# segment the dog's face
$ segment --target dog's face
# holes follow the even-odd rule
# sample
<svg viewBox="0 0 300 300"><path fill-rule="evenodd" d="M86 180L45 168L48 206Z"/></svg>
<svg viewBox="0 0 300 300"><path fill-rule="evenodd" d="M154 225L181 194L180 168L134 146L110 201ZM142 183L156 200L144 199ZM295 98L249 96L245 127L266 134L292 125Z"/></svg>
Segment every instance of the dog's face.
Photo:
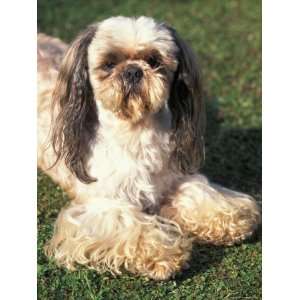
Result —
<svg viewBox="0 0 300 300"><path fill-rule="evenodd" d="M82 181L87 183L94 180L88 175L87 161L91 153L91 147L96 139L97 131L100 125L99 119L99 105L105 109L110 111L119 119L134 125L139 124L143 127L143 120L147 120L148 116L154 115L165 108L171 116L170 138L171 148L175 150L170 154L170 159L182 173L191 173L199 168L199 163L203 157L203 131L204 125L202 92L198 65L194 55L189 46L180 38L175 30L163 23L159 23L148 17L131 18L125 17L112 17L100 23L92 25L79 35L70 46L62 62L55 89L53 94L54 104L58 106L59 113L55 121L52 138L52 144L58 159L64 158L67 166Z"/></svg>
<svg viewBox="0 0 300 300"><path fill-rule="evenodd" d="M173 77L178 65L177 54L179 50L176 45L170 32L166 27L154 22L153 19L143 17L136 19L132 19L121 17L115 17L107 20L99 24L96 29L95 35L88 49L88 65L91 83L96 101L101 101L103 107L115 113L117 117L134 123L144 119L148 114L155 113L161 109L166 103L169 97Z"/></svg>

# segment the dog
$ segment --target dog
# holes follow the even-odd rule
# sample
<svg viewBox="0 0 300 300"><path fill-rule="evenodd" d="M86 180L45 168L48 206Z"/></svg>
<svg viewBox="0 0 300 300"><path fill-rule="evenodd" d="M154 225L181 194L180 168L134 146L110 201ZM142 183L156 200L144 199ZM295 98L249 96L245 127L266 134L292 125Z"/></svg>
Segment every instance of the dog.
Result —
<svg viewBox="0 0 300 300"><path fill-rule="evenodd" d="M131 18L118 16L110 18L90 26L77 37L68 48L61 40L38 34L38 166L68 193L71 201L59 214L55 224L53 237L45 247L46 254L55 259L58 264L72 270L79 264L100 272L109 271L114 274L119 274L124 270L156 280L168 280L187 265L194 242L218 245L230 245L240 242L252 234L260 221L260 211L254 199L247 195L233 191L212 183L203 175L197 173L204 158L204 138L205 116L199 67L195 55L191 49L172 27L148 17Z"/></svg>

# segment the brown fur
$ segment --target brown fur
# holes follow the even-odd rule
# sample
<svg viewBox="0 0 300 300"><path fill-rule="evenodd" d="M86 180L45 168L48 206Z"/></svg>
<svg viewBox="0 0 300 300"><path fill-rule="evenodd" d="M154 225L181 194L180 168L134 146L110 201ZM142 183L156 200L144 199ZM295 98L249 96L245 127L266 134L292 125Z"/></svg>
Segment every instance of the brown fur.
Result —
<svg viewBox="0 0 300 300"><path fill-rule="evenodd" d="M193 240L218 244L230 244L238 242L253 233L260 219L259 210L253 199L248 196L212 184L203 176L195 174L203 157L204 111L200 75L193 52L173 29L150 18L143 17L137 18L114 17L92 26L78 36L70 46L61 64L59 59L52 59L51 55L61 57L61 47L55 40L47 53L38 57L38 166L67 191L72 201L61 211L55 224L54 235L47 245L47 254L54 257L58 263L72 269L81 264L99 271L109 271L118 275L123 269L158 280L168 279L185 266L189 257ZM133 65L144 73L139 81L129 80L125 73Z"/></svg>
<svg viewBox="0 0 300 300"><path fill-rule="evenodd" d="M130 120L133 124L141 121L147 114L156 112L161 108L162 104L161 100L167 97L167 91L170 89L168 84L172 78L172 70L173 66L172 61L169 61L167 57L162 58L157 49L145 49L138 51L128 48L113 47L108 53L100 54L95 68L92 71L101 82L101 86L95 89L95 95L96 99L101 99L105 108L117 113L120 118L126 120ZM131 86L126 81L122 75L128 67L134 64L140 66L143 71L144 77L139 85L133 90ZM149 95L149 90L154 88L156 83L158 85L157 89L164 89L164 93L160 92L161 96L155 99ZM154 57L160 63L152 68L149 64ZM111 86L114 86L114 101L111 100ZM106 65L112 63L115 65L113 70L107 69Z"/></svg>
<svg viewBox="0 0 300 300"><path fill-rule="evenodd" d="M90 177L86 168L86 163L90 153L90 148L94 139L98 125L98 119L94 96L89 80L87 58L87 47L93 38L96 31L96 26L90 26L87 30L80 35L73 43L69 49L62 63L55 88L53 92L53 104L59 106L59 112L54 123L52 138L52 146L57 156L56 164L60 159L64 159L67 167L76 175L79 180L88 183L95 181L95 178Z"/></svg>
<svg viewBox="0 0 300 300"><path fill-rule="evenodd" d="M191 48L182 40L174 29L168 27L179 49L177 56L179 62L172 86L169 101L169 105L173 118L172 122L173 130L172 138L175 148L171 156L171 160L176 162L176 167L182 172L186 174L193 174L199 170L201 162L203 162L204 156L205 106L202 91L202 86L199 66L196 58Z"/></svg>

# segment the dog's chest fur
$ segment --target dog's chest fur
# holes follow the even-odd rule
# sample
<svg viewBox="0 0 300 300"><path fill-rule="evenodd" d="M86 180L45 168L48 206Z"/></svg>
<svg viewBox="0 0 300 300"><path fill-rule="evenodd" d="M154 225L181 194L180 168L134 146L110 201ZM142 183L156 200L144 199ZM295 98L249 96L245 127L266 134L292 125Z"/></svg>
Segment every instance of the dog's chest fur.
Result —
<svg viewBox="0 0 300 300"><path fill-rule="evenodd" d="M78 189L87 194L86 188L90 198L107 199L111 201L117 200L128 201L146 211L153 212L159 207L161 197L167 186L170 186L170 181L172 177L171 173L168 167L169 163L168 158L170 154L168 122L165 115L161 116L156 116L144 124L133 127L128 127L123 123L116 120L113 115L105 111L100 107L100 121L101 125L98 133L98 137L89 162L91 176L97 178L97 182L87 185L79 184Z"/></svg>

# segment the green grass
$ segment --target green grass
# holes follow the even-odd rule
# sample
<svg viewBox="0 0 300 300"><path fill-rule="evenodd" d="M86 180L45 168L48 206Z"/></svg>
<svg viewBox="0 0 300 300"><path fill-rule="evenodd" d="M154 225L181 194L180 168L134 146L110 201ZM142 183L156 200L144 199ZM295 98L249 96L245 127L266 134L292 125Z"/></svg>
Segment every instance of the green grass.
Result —
<svg viewBox="0 0 300 300"><path fill-rule="evenodd" d="M110 1L90 0L38 1L38 26L39 30L62 38L68 42L88 24L113 15L148 15L172 24L177 30L191 45L198 54L202 66L206 95L208 115L206 161L203 172L213 180L229 187L249 193L261 202L261 31L261 12L260 1L253 0L237 1L192 0L180 1L160 1L118 0ZM39 173L38 178L38 299L189 299L261 299L261 238L260 231L250 240L238 246L224 248L222 247L194 246L190 269L178 275L175 279L160 283L126 274L116 278L108 274L100 275L93 271L82 268L74 272L58 268L53 261L49 261L43 254L43 246L51 236L54 222L60 209L67 201L66 195L44 175Z"/></svg>

